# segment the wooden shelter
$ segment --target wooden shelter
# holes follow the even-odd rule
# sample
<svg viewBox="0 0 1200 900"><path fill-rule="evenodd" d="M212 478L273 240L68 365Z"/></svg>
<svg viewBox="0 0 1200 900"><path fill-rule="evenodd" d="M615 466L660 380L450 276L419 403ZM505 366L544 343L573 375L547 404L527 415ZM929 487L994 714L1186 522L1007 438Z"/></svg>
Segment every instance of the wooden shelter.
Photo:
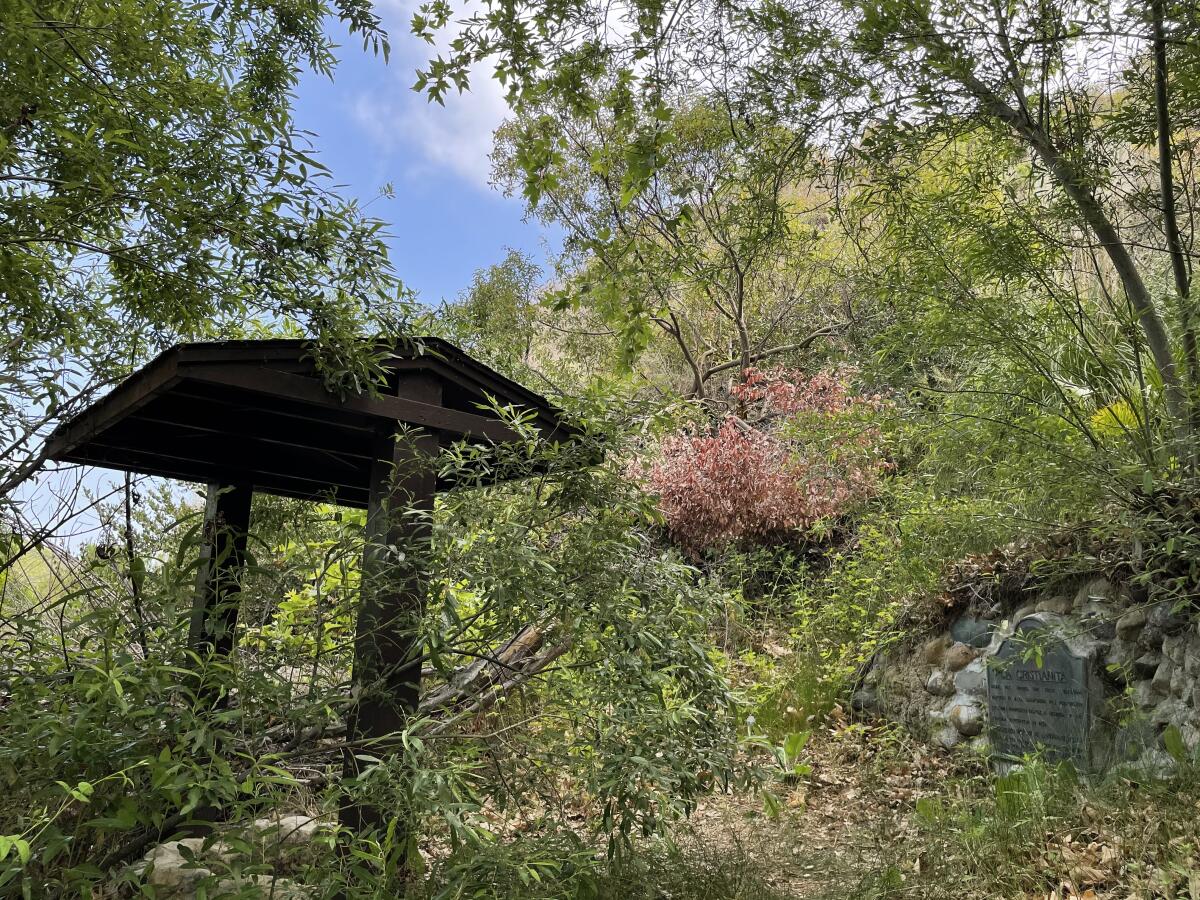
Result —
<svg viewBox="0 0 1200 900"><path fill-rule="evenodd" d="M181 344L166 351L49 437L51 459L208 484L204 548L190 630L190 645L201 654L227 654L234 646L238 591L254 492L330 502L368 510L368 537L364 575L385 569L380 549L421 539L424 521L403 511L430 508L436 491L451 485L439 478L432 460L443 445L462 440L493 446L519 438L515 431L485 408L496 405L520 409L546 441L567 441L577 434L549 402L438 338L419 338L386 352L387 384L374 396L364 393L341 397L327 390L301 340L253 340ZM364 591L357 622L353 681L357 700L348 720L348 744L381 740L398 731L419 700L421 667L417 633L422 592L412 571L390 561L386 583ZM343 812L343 821L355 829L379 823L379 811L358 807ZM346 752L346 775L357 773L357 758Z"/></svg>

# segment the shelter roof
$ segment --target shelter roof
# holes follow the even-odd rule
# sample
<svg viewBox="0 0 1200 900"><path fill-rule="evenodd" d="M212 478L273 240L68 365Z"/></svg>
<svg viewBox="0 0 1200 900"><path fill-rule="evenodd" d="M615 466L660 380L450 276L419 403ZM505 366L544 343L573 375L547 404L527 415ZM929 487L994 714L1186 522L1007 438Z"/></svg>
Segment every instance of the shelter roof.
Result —
<svg viewBox="0 0 1200 900"><path fill-rule="evenodd" d="M166 350L104 397L55 430L48 441L50 458L190 481L252 484L255 490L289 497L329 500L346 506L366 507L372 459L380 430L398 421L435 431L444 445L461 439L494 445L517 439L517 433L486 408L493 403L520 409L547 441L567 441L578 434L548 400L498 373L445 340L417 337L388 352L384 365L389 383L374 396L363 393L340 398L326 389L303 340L246 340L181 344ZM442 387L440 406L405 397L405 372L432 375Z"/></svg>

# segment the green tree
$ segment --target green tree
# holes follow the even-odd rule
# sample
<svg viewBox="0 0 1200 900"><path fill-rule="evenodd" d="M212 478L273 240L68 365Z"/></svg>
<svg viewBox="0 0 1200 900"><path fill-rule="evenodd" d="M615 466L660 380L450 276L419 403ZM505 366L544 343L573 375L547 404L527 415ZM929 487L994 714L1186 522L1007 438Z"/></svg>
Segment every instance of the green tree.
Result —
<svg viewBox="0 0 1200 900"><path fill-rule="evenodd" d="M7 493L41 463L38 443L46 425L86 402L144 357L182 338L234 336L265 327L316 337L329 375L359 384L373 377L371 354L347 339L366 330L392 331L405 296L389 268L380 224L337 196L290 113L294 89L304 67L328 75L334 64L333 45L323 29L327 16L336 15L375 52L387 53L386 37L365 0L209 4L190 0L47 2L7 0L0 6L0 292L4 310L0 350L0 495Z"/></svg>
<svg viewBox="0 0 1200 900"><path fill-rule="evenodd" d="M1114 273L1120 293L1112 306L1136 326L1136 357L1144 359L1153 401L1162 406L1175 457L1188 458L1196 371L1189 276L1194 254L1188 223L1196 206L1192 173L1199 18L1194 3L1138 3L1125 7L1108 0L937 0L850 0L834 5L813 0L720 4L698 0L668 7L646 0L616 8L587 0L551 5L532 0L499 10L462 11L443 1L424 5L412 24L419 35L450 27L458 31L451 56L433 62L417 81L435 96L465 82L466 66L489 57L519 108L536 110L552 97L564 115L585 120L603 112L639 132L627 145L621 203L655 195L666 157L654 151L671 137L673 95L722 96L731 123L763 117L803 137L825 154L841 188L861 188L844 164L918 158L924 145L983 130L1009 143L1023 158L1039 210L1061 226L1049 237L1063 245L1084 244ZM521 161L526 180L537 188L559 147L549 140Z"/></svg>
<svg viewBox="0 0 1200 900"><path fill-rule="evenodd" d="M612 115L611 107L573 116L549 102L518 117L501 131L496 154L498 181L513 193L521 187L528 160L544 157L535 182L524 185L532 214L567 231L561 264L569 275L554 297L559 308L586 303L602 322L623 336L631 355L654 345L656 335L672 358L671 386L701 400L710 393L710 382L764 361L776 362L844 329L851 314L823 301L838 288L836 268L827 250L837 237L830 234L826 197L805 178L814 170L804 137L761 121L733 121L720 98L688 100L661 114L671 116L670 131L656 132L652 123ZM611 98L629 88L618 78L610 88ZM653 172L653 185L642 183Z"/></svg>
<svg viewBox="0 0 1200 900"><path fill-rule="evenodd" d="M1015 139L1047 188L1045 202L1067 212L1081 238L1103 253L1117 278L1162 387L1163 398L1184 454L1192 417L1180 356L1194 344L1185 282L1178 284L1175 302L1155 298L1156 265L1162 254L1180 254L1175 217L1174 169L1165 58L1155 64L1152 80L1161 79L1149 103L1135 91L1125 95L1124 85L1137 85L1139 59L1162 52L1161 3L1152 11L1136 4L1127 11L1109 2L999 3L950 2L934 5L877 1L856 4L838 43L843 53L835 70L845 75L834 87L844 100L872 108L872 114L852 116L866 128L882 122L901 128L904 117L958 129L989 128ZM1137 144L1157 130L1161 136L1159 173L1166 173L1158 199L1146 195L1144 158ZM1185 44L1200 23L1182 7L1173 38ZM797 34L810 29L793 16L800 10L792 6L775 33ZM1122 119L1155 123L1132 130L1118 127ZM1177 311L1178 331L1172 335L1167 317ZM1122 42L1133 40L1131 57L1123 58ZM1095 64L1097 55L1107 59L1108 73ZM1195 382L1195 361L1184 359ZM1116 75L1116 85L1103 83L1105 75Z"/></svg>
<svg viewBox="0 0 1200 900"><path fill-rule="evenodd" d="M452 303L444 304L442 318L454 339L471 352L489 359L506 371L515 373L529 364L535 337L536 313L542 270L529 255L510 249L501 263L476 271L470 286Z"/></svg>

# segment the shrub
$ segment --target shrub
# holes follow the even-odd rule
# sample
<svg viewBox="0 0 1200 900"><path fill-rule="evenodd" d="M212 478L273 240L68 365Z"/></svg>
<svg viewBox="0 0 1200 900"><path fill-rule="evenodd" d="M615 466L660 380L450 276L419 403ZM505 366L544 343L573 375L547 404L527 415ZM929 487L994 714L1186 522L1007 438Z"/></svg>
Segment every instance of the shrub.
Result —
<svg viewBox="0 0 1200 900"><path fill-rule="evenodd" d="M794 533L813 531L820 523L839 518L874 494L886 466L881 445L881 431L872 418L884 403L878 396L867 398L851 394L844 375L826 372L807 377L793 370L747 370L731 394L742 415L727 414L708 435L677 432L662 442L657 460L645 468L646 481L655 493L673 539L692 556L733 543L771 543Z"/></svg>

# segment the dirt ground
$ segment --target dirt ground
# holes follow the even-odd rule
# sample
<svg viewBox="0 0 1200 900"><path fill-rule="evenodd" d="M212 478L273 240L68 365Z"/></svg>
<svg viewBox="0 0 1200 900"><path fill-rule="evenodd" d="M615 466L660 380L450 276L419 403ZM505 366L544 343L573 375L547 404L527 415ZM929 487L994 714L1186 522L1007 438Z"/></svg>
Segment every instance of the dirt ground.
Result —
<svg viewBox="0 0 1200 900"><path fill-rule="evenodd" d="M935 749L913 739L897 726L850 723L836 712L803 750L812 773L781 793L782 809L776 818L766 815L761 795L718 795L700 805L690 824L697 846L744 855L783 895L801 900L842 900L881 895L872 888L871 875L890 870L891 887L882 895L910 897L1014 898L1028 900L1200 900L1200 797L1190 781L1154 784L1125 777L1106 793L1078 793L1075 804L1043 822L1044 830L1006 849L987 844L984 858L964 848L971 843L931 833L930 817L918 815L918 803L926 797L968 808L991 797L990 767L984 759ZM1000 865L1011 875L1004 883L1025 885L999 894L982 886L993 883Z"/></svg>
<svg viewBox="0 0 1200 900"><path fill-rule="evenodd" d="M895 859L896 848L914 843L901 838L915 834L915 803L923 796L936 795L952 774L962 774L964 761L914 742L895 727L851 724L835 712L826 726L812 737L805 751L805 762L813 767L810 775L792 787L777 787L783 808L774 819L765 812L763 799L756 795L717 795L704 801L691 819L696 840L708 846L734 846L767 865L770 880L777 889L796 898L852 897L854 874L890 865L904 872L919 872L921 859Z"/></svg>

